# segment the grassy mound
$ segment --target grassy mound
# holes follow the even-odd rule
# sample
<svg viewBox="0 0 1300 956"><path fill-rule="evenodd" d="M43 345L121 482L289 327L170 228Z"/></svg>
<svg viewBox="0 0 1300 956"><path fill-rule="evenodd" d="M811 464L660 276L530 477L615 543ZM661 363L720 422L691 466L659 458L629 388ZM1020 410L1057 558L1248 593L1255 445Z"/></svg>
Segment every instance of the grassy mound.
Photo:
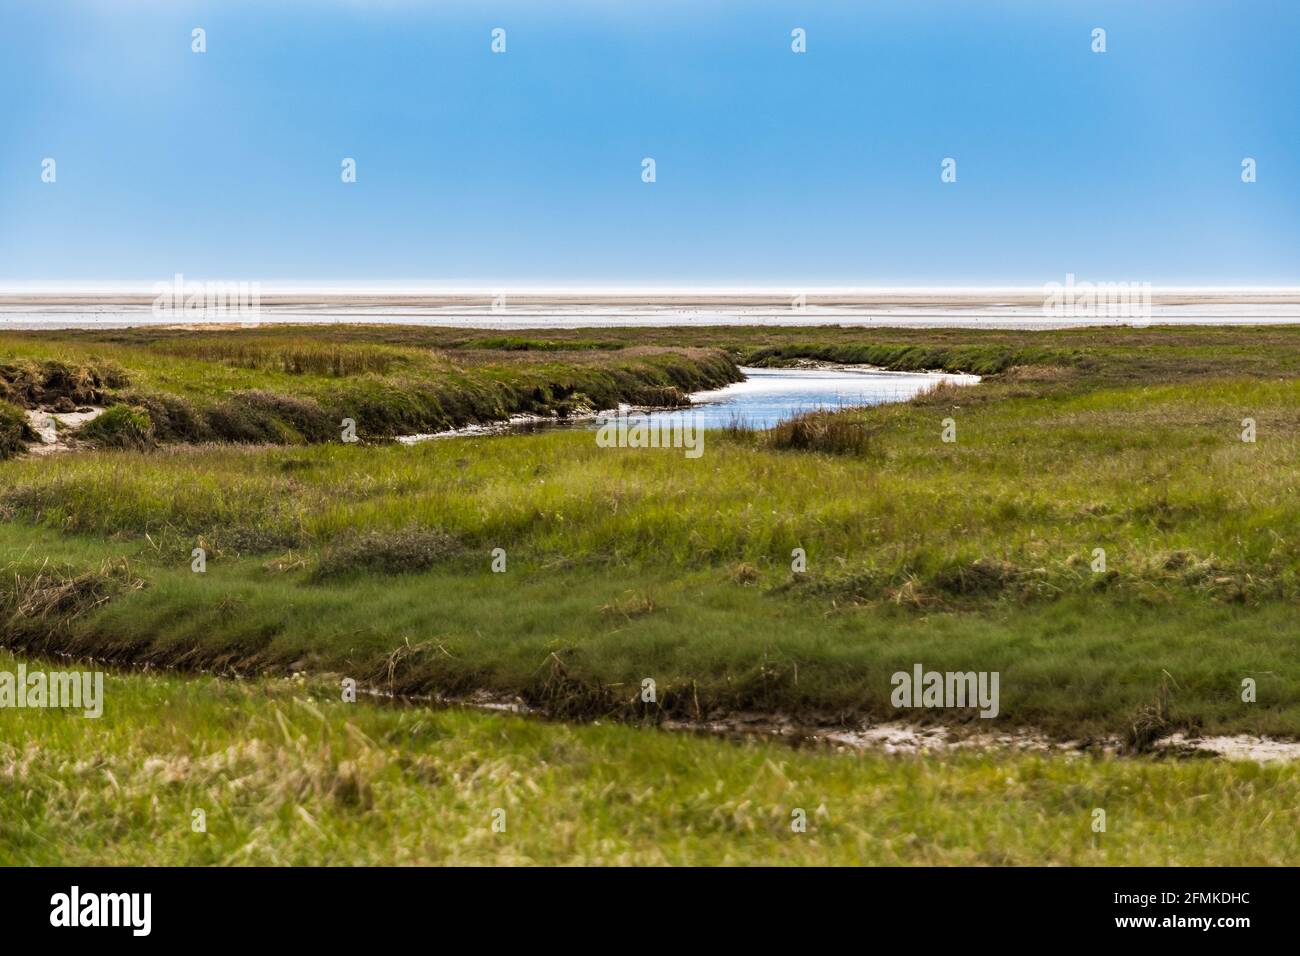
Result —
<svg viewBox="0 0 1300 956"><path fill-rule="evenodd" d="M12 457L22 452L26 446L26 442L35 440L37 437L28 424L22 409L8 402L0 400L0 460Z"/></svg>
<svg viewBox="0 0 1300 956"><path fill-rule="evenodd" d="M78 437L103 448L148 448L154 443L155 435L153 421L146 409L124 405L114 405L97 417L85 423L78 431Z"/></svg>
<svg viewBox="0 0 1300 956"><path fill-rule="evenodd" d="M103 405L111 390L124 388L130 383L127 373L115 363L93 356L86 356L74 361L58 358L30 357L8 362L0 362L0 398L26 408L33 408L39 405L53 405L62 398L76 405Z"/></svg>

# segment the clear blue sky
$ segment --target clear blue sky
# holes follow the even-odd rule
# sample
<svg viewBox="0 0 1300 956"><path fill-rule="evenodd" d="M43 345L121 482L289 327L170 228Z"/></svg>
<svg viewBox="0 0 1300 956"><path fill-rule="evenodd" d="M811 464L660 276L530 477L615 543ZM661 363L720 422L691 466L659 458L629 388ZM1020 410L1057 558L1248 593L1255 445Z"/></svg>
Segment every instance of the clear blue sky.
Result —
<svg viewBox="0 0 1300 956"><path fill-rule="evenodd" d="M73 0L0 0L0 280L161 280L177 272L209 279L581 284L1038 285L1074 271L1081 279L1186 284L1300 284L1300 3L1241 0L1046 2L561 0L513 2ZM191 53L191 28L206 28L208 53ZM358 183L340 182L342 158L357 159ZM507 29L507 53L490 52L491 29ZM1241 159L1256 158L1258 182L1241 183ZM807 30L807 54L791 53L791 29ZM944 157L957 159L957 183L939 182ZM1108 52L1090 51L1092 28L1106 28ZM640 181L644 156L657 160L657 183ZM57 183L41 183L43 158L57 160Z"/></svg>

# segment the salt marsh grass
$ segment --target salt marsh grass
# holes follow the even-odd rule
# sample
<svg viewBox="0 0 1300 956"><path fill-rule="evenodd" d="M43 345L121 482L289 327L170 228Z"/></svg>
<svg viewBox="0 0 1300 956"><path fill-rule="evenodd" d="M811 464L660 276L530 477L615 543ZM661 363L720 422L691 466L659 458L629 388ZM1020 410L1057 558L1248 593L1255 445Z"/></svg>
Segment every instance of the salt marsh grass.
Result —
<svg viewBox="0 0 1300 956"><path fill-rule="evenodd" d="M903 757L796 752L778 743L743 744L620 726L572 726L459 710L341 702L336 683L321 679L233 682L207 678L110 674L105 686L105 712L98 721L60 712L0 710L0 865L716 864L897 865L1294 865L1300 858L1300 779L1287 767L1211 761L1165 761L1007 752ZM1099 837L1089 827L1094 806L1110 807L1109 831ZM807 814L806 833L790 828L795 807ZM493 831L494 810L506 828Z"/></svg>
<svg viewBox="0 0 1300 956"><path fill-rule="evenodd" d="M166 444L151 450L109 450L0 464L0 561L21 569L49 555L85 570L124 556L147 586L125 592L41 643L43 648L255 671L300 663L390 677L401 690L480 689L556 704L547 669L556 658L565 666L565 713L642 719L749 708L807 715L888 717L888 675L919 660L942 670L998 670L1004 675L1001 720L1066 735L1124 734L1170 673L1178 681L1164 716L1170 729L1300 735L1300 677L1291 662L1300 630L1291 611L1300 595L1300 519L1292 495L1300 478L1295 335L1270 330L1254 348L1204 330L1098 334L1091 352L1074 335L1026 334L1014 349L1001 334L937 332L938 346L906 346L900 360L950 363L965 355L1004 369L979 386L872 409L819 413L818 422L850 436L870 436L866 453L828 454L813 441L774 447L769 434L718 430L704 458L598 448L584 431L463 439L410 446L329 440L298 447ZM678 330L696 353L593 349L582 361L660 362L753 360L743 331ZM821 341L780 345L810 358L852 346L854 330L821 331ZM446 653L407 656L393 675L385 667L395 648L433 639ZM650 714L632 690L650 673L664 691ZM608 614L630 594L646 596L647 614ZM188 555L198 545L210 555L206 574L191 574ZM509 572L491 573L492 553L509 550ZM1244 678L1259 681L1258 701L1240 699ZM1244 417L1256 421L1257 441L1242 441ZM790 570L795 548L807 554L806 571ZM944 441L944 420L955 422L955 442ZM383 330L385 348L405 333Z"/></svg>

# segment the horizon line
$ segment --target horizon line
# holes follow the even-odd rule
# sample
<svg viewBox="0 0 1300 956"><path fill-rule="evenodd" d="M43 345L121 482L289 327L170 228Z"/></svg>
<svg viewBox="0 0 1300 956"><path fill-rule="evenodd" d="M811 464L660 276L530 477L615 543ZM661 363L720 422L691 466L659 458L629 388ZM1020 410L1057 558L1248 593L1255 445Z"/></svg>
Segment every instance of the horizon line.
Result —
<svg viewBox="0 0 1300 956"><path fill-rule="evenodd" d="M969 284L829 285L790 283L677 285L644 283L636 284L597 283L579 284L449 282L370 280L261 280L189 277L182 273L160 280L0 280L0 296L46 297L65 296L157 296L161 287L174 288L178 276L185 285L242 285L254 287L263 295L471 296L522 295L557 296L593 295L602 296L755 296L960 295L982 296L1040 294L1047 288L1063 285L1060 278L1037 284ZM1300 284L1238 284L1208 285L1162 284L1137 280L1089 279L1066 273L1063 279L1074 284L1148 286L1153 295L1224 294L1300 294Z"/></svg>

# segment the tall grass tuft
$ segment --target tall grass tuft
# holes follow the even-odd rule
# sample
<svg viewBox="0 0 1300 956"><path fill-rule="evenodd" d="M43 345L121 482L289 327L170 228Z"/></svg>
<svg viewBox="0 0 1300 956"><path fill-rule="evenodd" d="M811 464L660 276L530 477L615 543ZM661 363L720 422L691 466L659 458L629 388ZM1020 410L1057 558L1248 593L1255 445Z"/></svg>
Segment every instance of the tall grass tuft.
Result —
<svg viewBox="0 0 1300 956"><path fill-rule="evenodd" d="M277 339L266 341L250 341L227 336L219 338L204 338L171 343L159 350L179 357L221 363L234 367L263 371L274 371L292 375L314 375L332 377L345 377L364 374L386 375L397 366L411 363L412 355L398 349L370 344L364 345L324 344L301 338Z"/></svg>
<svg viewBox="0 0 1300 956"><path fill-rule="evenodd" d="M31 634L47 636L54 630L102 606L123 590L140 590L146 583L131 573L129 564L124 560L105 560L98 569L88 570L44 561L33 567L13 562L0 569L0 631L15 637Z"/></svg>
<svg viewBox="0 0 1300 956"><path fill-rule="evenodd" d="M869 432L860 416L850 413L826 411L813 411L800 414L779 422L768 431L768 442L772 448L816 452L839 455L862 455L868 453L872 446Z"/></svg>
<svg viewBox="0 0 1300 956"><path fill-rule="evenodd" d="M948 404L959 398L963 387L956 384L950 379L940 379L930 383L924 387L911 398L910 403L920 405L939 405Z"/></svg>

